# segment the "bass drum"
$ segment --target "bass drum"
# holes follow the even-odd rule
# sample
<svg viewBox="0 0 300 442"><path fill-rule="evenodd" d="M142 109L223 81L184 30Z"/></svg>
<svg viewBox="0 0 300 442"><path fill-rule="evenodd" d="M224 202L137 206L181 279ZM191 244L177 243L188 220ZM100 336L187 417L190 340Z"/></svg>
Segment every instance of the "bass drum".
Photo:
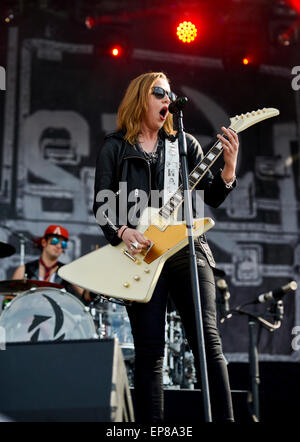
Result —
<svg viewBox="0 0 300 442"><path fill-rule="evenodd" d="M73 295L62 289L48 288L34 288L15 297L2 313L0 317L0 325L5 331L5 342L28 342L73 340L94 339L98 338L93 320L90 314L85 308L82 302Z"/></svg>

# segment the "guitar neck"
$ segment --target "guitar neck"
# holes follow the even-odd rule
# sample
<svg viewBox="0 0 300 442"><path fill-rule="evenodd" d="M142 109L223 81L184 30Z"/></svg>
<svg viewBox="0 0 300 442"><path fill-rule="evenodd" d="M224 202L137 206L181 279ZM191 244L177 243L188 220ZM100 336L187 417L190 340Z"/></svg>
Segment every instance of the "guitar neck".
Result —
<svg viewBox="0 0 300 442"><path fill-rule="evenodd" d="M279 115L279 110L275 108L263 108L256 111L248 112L245 114L237 115L230 119L231 125L228 127L238 133L259 122L275 116ZM219 139L212 147L204 157L203 159L194 169L189 175L189 188L190 190L194 189L223 151L223 148ZM168 219L177 208L182 204L184 197L183 187L181 185L177 190L159 211L159 215L165 219Z"/></svg>
<svg viewBox="0 0 300 442"><path fill-rule="evenodd" d="M215 143L207 153L201 161L193 170L189 175L188 181L189 183L189 189L192 190L195 188L221 154L223 152L223 148L221 143L218 139ZM168 201L163 205L159 211L159 215L163 217L164 219L168 219L172 214L184 201L184 197L183 186L181 185Z"/></svg>

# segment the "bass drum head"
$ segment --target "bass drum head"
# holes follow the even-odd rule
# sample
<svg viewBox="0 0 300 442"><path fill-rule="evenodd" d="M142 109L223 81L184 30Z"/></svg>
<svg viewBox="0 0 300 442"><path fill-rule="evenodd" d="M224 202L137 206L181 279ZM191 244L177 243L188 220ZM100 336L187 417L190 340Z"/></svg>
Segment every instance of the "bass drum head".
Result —
<svg viewBox="0 0 300 442"><path fill-rule="evenodd" d="M40 288L36 289L32 289L17 296L6 308L2 313L0 317L0 325L5 331L5 342L29 342L75 340L90 339L95 339L97 336L95 326L90 313L86 311L82 302L73 295L65 291L54 288Z"/></svg>

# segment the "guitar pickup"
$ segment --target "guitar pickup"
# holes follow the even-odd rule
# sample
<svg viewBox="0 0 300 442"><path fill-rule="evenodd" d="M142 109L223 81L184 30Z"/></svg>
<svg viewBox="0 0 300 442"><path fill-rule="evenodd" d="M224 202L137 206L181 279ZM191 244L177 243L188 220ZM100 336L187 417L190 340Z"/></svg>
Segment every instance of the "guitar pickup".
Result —
<svg viewBox="0 0 300 442"><path fill-rule="evenodd" d="M125 256L126 256L134 262L138 261L137 260L137 258L136 258L132 255L131 255L129 251L124 249L121 249L121 250Z"/></svg>

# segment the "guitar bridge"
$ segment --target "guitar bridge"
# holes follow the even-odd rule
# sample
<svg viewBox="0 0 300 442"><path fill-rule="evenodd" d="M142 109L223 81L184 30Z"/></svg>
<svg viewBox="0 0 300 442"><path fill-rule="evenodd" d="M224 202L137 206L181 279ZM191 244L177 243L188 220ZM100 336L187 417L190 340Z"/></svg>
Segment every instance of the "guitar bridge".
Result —
<svg viewBox="0 0 300 442"><path fill-rule="evenodd" d="M145 257L154 245L154 242L151 241L151 243L147 248L147 249L142 251L141 254Z"/></svg>

